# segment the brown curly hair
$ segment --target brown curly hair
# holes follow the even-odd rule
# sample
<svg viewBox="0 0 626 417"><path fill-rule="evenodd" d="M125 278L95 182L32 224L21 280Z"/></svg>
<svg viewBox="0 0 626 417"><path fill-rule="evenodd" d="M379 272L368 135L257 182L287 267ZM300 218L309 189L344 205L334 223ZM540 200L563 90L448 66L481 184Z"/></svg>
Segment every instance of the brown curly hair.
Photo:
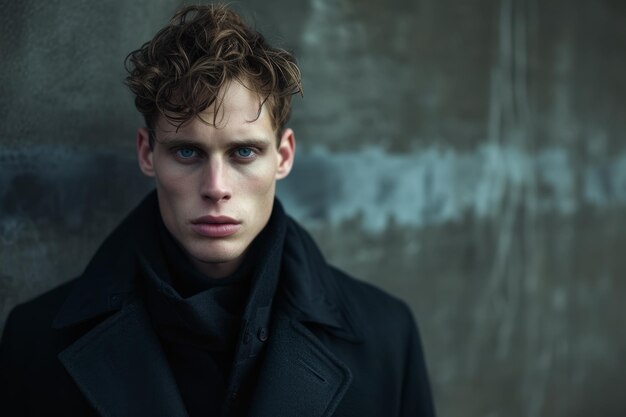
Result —
<svg viewBox="0 0 626 417"><path fill-rule="evenodd" d="M301 73L293 55L285 50L271 47L260 33L248 26L240 16L223 4L202 6L196 5L184 7L177 11L167 26L162 29L149 41L125 57L125 67L129 74L125 83L135 95L135 105L143 115L150 134L150 142L154 143L154 129L159 116L163 116L175 126L179 127L196 116L208 124L217 125L217 115L222 104L220 92L231 80L237 80L262 98L258 116L264 103L268 104L273 127L278 134L282 131L289 117L291 106L291 96L298 93L302 94ZM203 119L199 114L212 105L216 106L212 122Z"/></svg>

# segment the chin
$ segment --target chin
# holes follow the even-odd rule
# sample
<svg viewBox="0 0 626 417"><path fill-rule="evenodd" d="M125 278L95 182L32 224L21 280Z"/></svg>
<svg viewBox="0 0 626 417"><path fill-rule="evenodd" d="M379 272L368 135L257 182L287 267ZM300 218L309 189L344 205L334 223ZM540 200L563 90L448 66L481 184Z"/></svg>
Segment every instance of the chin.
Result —
<svg viewBox="0 0 626 417"><path fill-rule="evenodd" d="M219 263L226 263L234 261L240 258L244 251L239 245L227 242L214 242L208 243L204 242L196 245L186 252L198 261L205 263L210 263L214 264Z"/></svg>

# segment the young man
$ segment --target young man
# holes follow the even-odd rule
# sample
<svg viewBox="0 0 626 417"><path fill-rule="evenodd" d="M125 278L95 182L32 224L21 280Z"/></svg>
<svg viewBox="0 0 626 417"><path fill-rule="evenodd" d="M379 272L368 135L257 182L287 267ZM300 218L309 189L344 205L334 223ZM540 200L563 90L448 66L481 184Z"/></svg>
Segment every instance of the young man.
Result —
<svg viewBox="0 0 626 417"><path fill-rule="evenodd" d="M433 406L419 338L409 309L401 302L329 266L307 233L288 217L275 197L275 181L289 175L295 155L295 133L286 126L292 95L301 91L299 68L288 52L270 47L262 37L225 6L194 6L181 9L151 41L129 55L128 84L147 126L138 130L136 145L141 172L155 179L156 191L149 195L104 242L81 277L14 309L7 322L0 348L0 405L3 415L20 416L291 416L433 416Z"/></svg>

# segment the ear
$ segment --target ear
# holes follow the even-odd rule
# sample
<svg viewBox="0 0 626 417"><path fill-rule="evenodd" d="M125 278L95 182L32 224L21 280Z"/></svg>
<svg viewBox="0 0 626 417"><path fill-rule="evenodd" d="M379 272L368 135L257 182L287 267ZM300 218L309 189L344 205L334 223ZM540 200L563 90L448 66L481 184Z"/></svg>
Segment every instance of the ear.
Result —
<svg viewBox="0 0 626 417"><path fill-rule="evenodd" d="M146 176L153 177L155 176L153 161L153 151L150 146L149 135L149 131L145 128L139 128L137 132L136 143L138 162L141 170Z"/></svg>
<svg viewBox="0 0 626 417"><path fill-rule="evenodd" d="M295 136L292 129L287 128L284 131L280 139L280 143L278 147L278 165L276 175L276 179L284 179L290 172L294 162L296 146L295 143Z"/></svg>

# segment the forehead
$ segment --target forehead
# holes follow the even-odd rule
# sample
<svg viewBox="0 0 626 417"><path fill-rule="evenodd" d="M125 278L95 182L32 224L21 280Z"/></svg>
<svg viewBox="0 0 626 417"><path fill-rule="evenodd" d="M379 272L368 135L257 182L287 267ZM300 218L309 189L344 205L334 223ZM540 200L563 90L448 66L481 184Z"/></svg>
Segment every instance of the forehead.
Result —
<svg viewBox="0 0 626 417"><path fill-rule="evenodd" d="M214 103L196 117L177 128L164 117L159 117L155 126L157 130L166 133L170 136L205 134L210 131L240 134L250 134L256 132L256 136L267 134L274 135L271 118L267 103L256 93L238 81L234 80L224 86L218 95Z"/></svg>

